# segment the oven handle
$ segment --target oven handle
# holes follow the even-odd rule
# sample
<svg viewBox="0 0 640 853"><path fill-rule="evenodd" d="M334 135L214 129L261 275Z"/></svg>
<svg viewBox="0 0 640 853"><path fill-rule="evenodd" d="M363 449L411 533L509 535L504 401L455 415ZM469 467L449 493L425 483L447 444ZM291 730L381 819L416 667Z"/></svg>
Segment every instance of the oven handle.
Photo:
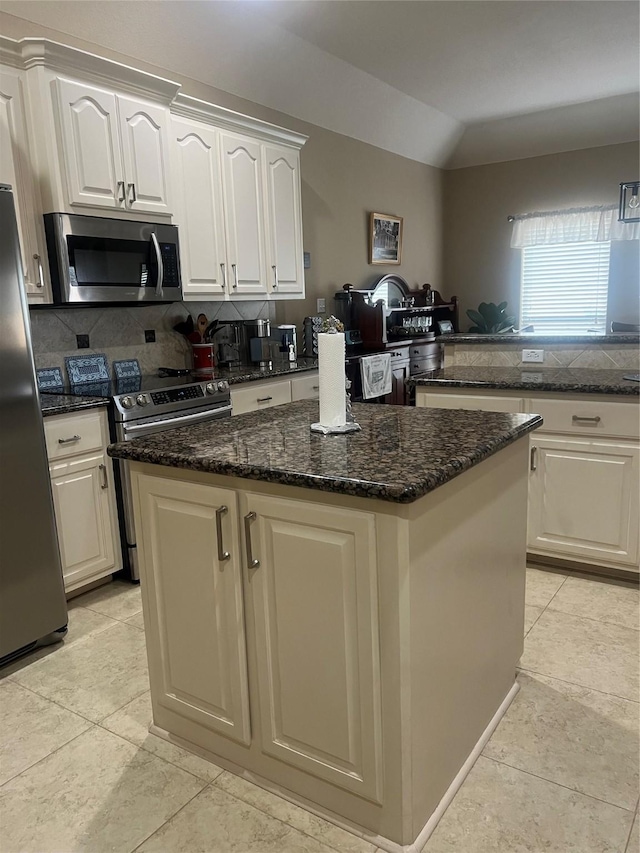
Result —
<svg viewBox="0 0 640 853"><path fill-rule="evenodd" d="M163 277L164 277L162 256L158 240L155 232L151 232L151 240L155 251L158 271L156 290L156 294L160 297L162 296L163 282Z"/></svg>
<svg viewBox="0 0 640 853"><path fill-rule="evenodd" d="M157 427L163 425L168 429L191 422L199 420L208 420L225 413L231 413L232 408L231 404L223 407L216 408L206 412L181 416L169 419L154 421L148 421L143 424L133 425L123 424L123 431L125 436Z"/></svg>

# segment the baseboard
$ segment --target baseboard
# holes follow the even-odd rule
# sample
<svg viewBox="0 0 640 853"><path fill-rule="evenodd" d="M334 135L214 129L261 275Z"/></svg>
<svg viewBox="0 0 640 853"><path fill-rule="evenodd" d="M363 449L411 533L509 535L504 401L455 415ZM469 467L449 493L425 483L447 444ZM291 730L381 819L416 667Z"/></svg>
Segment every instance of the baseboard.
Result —
<svg viewBox="0 0 640 853"><path fill-rule="evenodd" d="M389 853L420 853L449 806L520 689L517 680L512 686L442 798L415 840L410 845L402 845L350 823L343 818L237 765L166 731L152 724L149 731L165 740L182 747L206 759L228 771L294 804Z"/></svg>
<svg viewBox="0 0 640 853"><path fill-rule="evenodd" d="M583 562L548 556L542 554L528 552L527 557L527 563L544 566L566 574L570 574L582 577L587 576L596 578L626 581L635 586L640 584L640 574L632 569L617 568L591 564Z"/></svg>

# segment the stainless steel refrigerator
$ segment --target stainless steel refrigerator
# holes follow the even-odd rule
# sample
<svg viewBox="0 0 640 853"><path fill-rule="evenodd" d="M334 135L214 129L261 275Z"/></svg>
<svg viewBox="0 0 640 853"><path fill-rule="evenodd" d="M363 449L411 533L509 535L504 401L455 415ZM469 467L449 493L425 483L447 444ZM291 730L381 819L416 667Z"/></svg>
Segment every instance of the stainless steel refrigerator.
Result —
<svg viewBox="0 0 640 853"><path fill-rule="evenodd" d="M0 665L33 647L61 639L66 632L67 610L55 526L43 426L34 365L13 195L9 186L0 184Z"/></svg>

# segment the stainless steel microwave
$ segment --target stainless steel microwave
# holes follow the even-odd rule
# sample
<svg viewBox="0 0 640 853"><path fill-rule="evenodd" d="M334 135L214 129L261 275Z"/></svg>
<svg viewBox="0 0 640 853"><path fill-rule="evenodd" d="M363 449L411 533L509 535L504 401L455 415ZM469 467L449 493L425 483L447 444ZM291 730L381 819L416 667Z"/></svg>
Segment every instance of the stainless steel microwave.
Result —
<svg viewBox="0 0 640 853"><path fill-rule="evenodd" d="M45 228L54 302L58 304L98 303L116 304L130 302L166 302L179 301L182 297L179 256L178 229L173 225L56 213L44 215Z"/></svg>

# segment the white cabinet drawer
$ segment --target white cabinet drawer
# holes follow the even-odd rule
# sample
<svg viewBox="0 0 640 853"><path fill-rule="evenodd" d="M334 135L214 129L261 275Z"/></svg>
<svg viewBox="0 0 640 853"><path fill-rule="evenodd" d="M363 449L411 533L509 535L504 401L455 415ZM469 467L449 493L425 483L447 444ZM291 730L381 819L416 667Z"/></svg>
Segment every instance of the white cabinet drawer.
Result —
<svg viewBox="0 0 640 853"><path fill-rule="evenodd" d="M417 396L416 405L426 407L475 410L515 413L523 412L523 400L517 397L513 397L483 394L479 395L460 393L442 393L427 391Z"/></svg>
<svg viewBox="0 0 640 853"><path fill-rule="evenodd" d="M318 398L319 394L319 378L318 374L315 370L314 372L300 376L291 379L291 397L292 401Z"/></svg>
<svg viewBox="0 0 640 853"><path fill-rule="evenodd" d="M538 398L531 398L528 402L529 412L542 415L544 420L541 430L545 432L577 434L583 436L608 436L624 438L638 438L640 430L640 406L635 403L629 403L594 400L562 400Z"/></svg>
<svg viewBox="0 0 640 853"><path fill-rule="evenodd" d="M55 460L80 453L96 450L102 450L107 441L106 426L103 434L103 419L107 416L104 411L93 410L93 411L49 417L44 420L45 435L48 459Z"/></svg>
<svg viewBox="0 0 640 853"><path fill-rule="evenodd" d="M284 380L279 382L267 383L249 383L244 387L231 390L232 414L236 415L271 407L291 402L291 384L289 380Z"/></svg>

